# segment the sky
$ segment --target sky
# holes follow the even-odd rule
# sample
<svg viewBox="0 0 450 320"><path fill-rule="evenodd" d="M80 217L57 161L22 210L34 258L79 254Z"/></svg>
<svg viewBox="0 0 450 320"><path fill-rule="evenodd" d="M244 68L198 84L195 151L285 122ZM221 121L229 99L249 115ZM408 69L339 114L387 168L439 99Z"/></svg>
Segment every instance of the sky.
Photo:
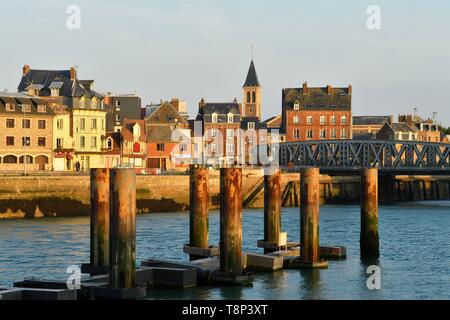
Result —
<svg viewBox="0 0 450 320"><path fill-rule="evenodd" d="M83 1L49 0L1 0L0 25L2 40L0 46L0 90L16 91L24 64L29 64L32 69L67 69L77 64L79 79L95 79L95 89L100 92L137 93L146 104L176 97L187 101L190 114L195 116L201 97L212 102L231 101L236 97L242 102L242 89L251 59L251 46L258 76L263 89L263 119L281 113L281 93L283 88L299 87L306 80L310 86L353 86L353 115L397 115L401 113L412 113L415 106L422 117L427 118L437 111L437 121L450 127L450 1L446 0L370 0L304 0L213 0L146 0L87 0ZM80 9L80 29L69 29L66 24L71 15L66 12L69 5L77 5ZM369 29L366 22L370 17L366 10L373 4L380 8L380 29Z"/></svg>

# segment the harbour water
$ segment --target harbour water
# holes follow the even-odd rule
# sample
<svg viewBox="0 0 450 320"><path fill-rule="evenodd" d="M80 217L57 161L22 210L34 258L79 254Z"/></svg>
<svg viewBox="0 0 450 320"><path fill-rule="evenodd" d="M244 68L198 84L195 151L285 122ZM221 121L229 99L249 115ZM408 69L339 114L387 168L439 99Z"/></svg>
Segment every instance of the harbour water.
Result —
<svg viewBox="0 0 450 320"><path fill-rule="evenodd" d="M286 270L274 273L258 273L252 286L238 287L203 287L181 290L153 290L148 298L165 299L381 299L450 299L450 202L419 202L381 206L379 211L380 259L373 261L362 261L359 255L359 206L321 206L320 240L322 245L339 245L347 247L348 259L340 261L330 261L328 270ZM46 279L67 279L66 268L89 261L89 217L78 218L47 218L36 220L20 220L0 221L0 285L11 286L14 281L35 277ZM185 212L139 215L137 223L137 263L148 258L187 260L187 256L182 253L183 244L188 241L189 215ZM257 240L263 237L263 210L243 210L243 252L261 252L256 246ZM290 241L299 241L299 208L283 208L282 229L287 232ZM368 265L378 265L381 269L381 290L368 290L366 283L369 276L366 272ZM217 244L219 240L219 213L213 210L210 214L210 243Z"/></svg>

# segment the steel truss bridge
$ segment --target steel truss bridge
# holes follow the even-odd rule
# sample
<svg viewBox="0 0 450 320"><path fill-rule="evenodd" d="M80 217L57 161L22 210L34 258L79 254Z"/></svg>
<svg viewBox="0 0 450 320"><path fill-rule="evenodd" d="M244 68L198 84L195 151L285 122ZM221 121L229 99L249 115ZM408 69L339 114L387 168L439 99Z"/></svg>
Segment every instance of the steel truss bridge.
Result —
<svg viewBox="0 0 450 320"><path fill-rule="evenodd" d="M413 141L387 141L365 140L322 140L314 141L280 143L274 154L279 160L281 167L294 170L304 167L319 167L323 173L346 173L358 171L362 168L371 167L379 168L380 173L391 174L415 174L450 175L450 144Z"/></svg>

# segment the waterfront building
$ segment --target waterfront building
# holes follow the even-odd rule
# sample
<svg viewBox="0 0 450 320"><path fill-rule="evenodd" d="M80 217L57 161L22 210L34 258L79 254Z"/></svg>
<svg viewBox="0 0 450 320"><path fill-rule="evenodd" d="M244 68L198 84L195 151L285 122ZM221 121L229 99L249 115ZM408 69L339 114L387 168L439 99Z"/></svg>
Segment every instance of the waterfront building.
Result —
<svg viewBox="0 0 450 320"><path fill-rule="evenodd" d="M398 115L398 122L406 123L410 126L417 128L418 137L418 141L431 142L441 142L441 127L435 120L431 119L425 120L417 115L412 115Z"/></svg>
<svg viewBox="0 0 450 320"><path fill-rule="evenodd" d="M353 139L358 140L368 140L375 139L377 132L383 127L385 123L393 124L393 115L389 116L353 116L352 129L353 135Z"/></svg>
<svg viewBox="0 0 450 320"><path fill-rule="evenodd" d="M166 101L153 111L145 120L147 139L147 168L156 173L163 172L170 170L185 170L191 162L192 153L191 146L191 135L188 121L177 112L177 111L170 103Z"/></svg>
<svg viewBox="0 0 450 320"><path fill-rule="evenodd" d="M70 126L71 116L68 107L54 103L50 103L49 106L53 111L55 115L53 121L53 171L70 171L74 169L73 161L75 149L74 141L71 133Z"/></svg>
<svg viewBox="0 0 450 320"><path fill-rule="evenodd" d="M105 162L105 168L114 168L118 167L122 164L121 159L122 161L122 136L121 132L106 132L105 149L104 147L103 151Z"/></svg>
<svg viewBox="0 0 450 320"><path fill-rule="evenodd" d="M389 140L412 141L418 141L418 130L414 127L406 123L390 123L386 122L376 135L376 140Z"/></svg>
<svg viewBox="0 0 450 320"><path fill-rule="evenodd" d="M23 93L16 93L0 92L0 171L19 171L25 173L31 171L48 171L52 170L53 164L53 145L52 141L53 133L53 123L54 113L45 100Z"/></svg>
<svg viewBox="0 0 450 320"><path fill-rule="evenodd" d="M44 70L30 69L29 65L23 66L23 73L22 78L18 87L18 92L24 92L62 106L67 106L70 116L70 134L73 139L74 156L72 160L73 169L79 162L80 169L85 172L91 168L104 167L104 156L102 152L106 135L106 112L103 103L103 96L93 90L93 80L78 80L76 69L73 67L68 70Z"/></svg>
<svg viewBox="0 0 450 320"><path fill-rule="evenodd" d="M282 130L286 135L286 141L290 142L312 140L352 139L352 85L345 88L333 88L329 85L326 87L308 87L306 81L301 88L286 88L282 90Z"/></svg>
<svg viewBox="0 0 450 320"><path fill-rule="evenodd" d="M142 119L141 104L141 98L134 94L122 94L116 95L109 92L104 98L104 104L106 111L106 132L120 132L122 129L123 120L128 119L138 120Z"/></svg>
<svg viewBox="0 0 450 320"><path fill-rule="evenodd" d="M147 143L146 126L144 120L140 120L124 119L121 133L122 139L122 164L135 168L138 173L145 173L147 154Z"/></svg>

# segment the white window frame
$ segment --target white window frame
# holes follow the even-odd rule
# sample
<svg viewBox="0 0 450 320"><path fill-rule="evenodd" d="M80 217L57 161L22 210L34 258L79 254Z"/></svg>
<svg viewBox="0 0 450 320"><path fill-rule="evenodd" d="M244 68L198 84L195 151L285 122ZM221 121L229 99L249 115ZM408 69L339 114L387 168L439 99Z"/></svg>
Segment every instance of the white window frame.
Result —
<svg viewBox="0 0 450 320"><path fill-rule="evenodd" d="M214 112L211 116L211 122L213 123L217 123L218 121L218 115L215 113Z"/></svg>
<svg viewBox="0 0 450 320"><path fill-rule="evenodd" d="M326 116L321 115L320 118L320 125L326 125Z"/></svg>
<svg viewBox="0 0 450 320"><path fill-rule="evenodd" d="M307 116L307 123L308 125L312 125L313 123L313 117L311 116Z"/></svg>

